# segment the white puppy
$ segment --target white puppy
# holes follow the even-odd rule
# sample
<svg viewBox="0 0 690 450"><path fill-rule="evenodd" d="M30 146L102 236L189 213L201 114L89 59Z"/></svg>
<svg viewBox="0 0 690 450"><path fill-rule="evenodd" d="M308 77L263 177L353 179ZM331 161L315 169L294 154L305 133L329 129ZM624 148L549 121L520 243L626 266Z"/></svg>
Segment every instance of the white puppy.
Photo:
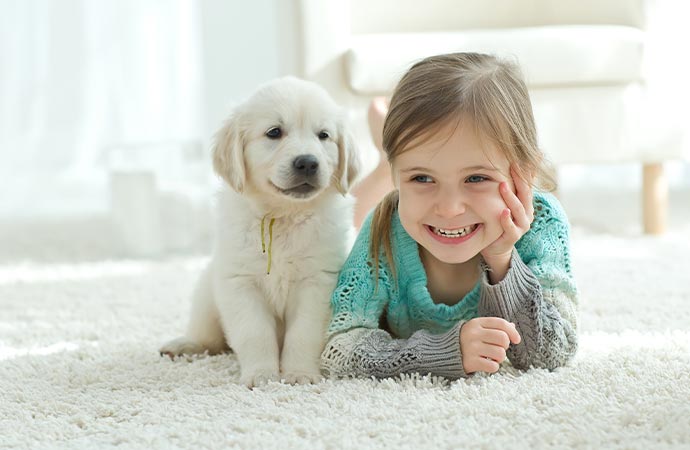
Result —
<svg viewBox="0 0 690 450"><path fill-rule="evenodd" d="M346 128L343 113L324 90L315 84L290 77L267 83L245 102L237 107L217 135L213 155L214 170L228 183L219 196L216 249L194 292L190 319L186 335L165 344L159 352L172 356L203 353L217 354L231 347L236 354L241 368L241 382L251 387L281 378L290 383L308 383L320 380L319 360L325 341L325 332L330 315L330 297L337 281L337 275L349 251L354 235L352 220L352 199L347 194L360 169L360 161L350 134Z"/></svg>

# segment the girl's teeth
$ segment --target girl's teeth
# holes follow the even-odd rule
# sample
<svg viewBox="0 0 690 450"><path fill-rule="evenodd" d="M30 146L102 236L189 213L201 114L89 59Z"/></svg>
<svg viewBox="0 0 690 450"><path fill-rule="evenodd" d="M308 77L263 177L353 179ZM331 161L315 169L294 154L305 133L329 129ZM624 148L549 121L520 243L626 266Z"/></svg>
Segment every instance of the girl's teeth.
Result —
<svg viewBox="0 0 690 450"><path fill-rule="evenodd" d="M466 235L470 233L476 229L477 225L472 225L467 227L453 230L449 230L438 228L433 228L434 232L438 235L446 237L461 237Z"/></svg>

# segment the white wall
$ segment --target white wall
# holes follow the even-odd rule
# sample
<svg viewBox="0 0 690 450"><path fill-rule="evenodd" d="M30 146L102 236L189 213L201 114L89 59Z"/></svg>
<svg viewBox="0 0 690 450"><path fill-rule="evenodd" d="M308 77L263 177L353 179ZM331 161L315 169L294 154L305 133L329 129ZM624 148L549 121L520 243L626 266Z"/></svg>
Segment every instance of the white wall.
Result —
<svg viewBox="0 0 690 450"><path fill-rule="evenodd" d="M110 207L108 169L111 164L147 167L161 154L167 155L159 169L171 180L182 176L185 163L210 168L207 157L212 135L233 106L266 80L297 71L293 1L269 0L120 0L116 1L96 0L0 0L0 193L0 220L25 217L66 216L107 213ZM180 154L207 159L175 162ZM197 182L198 172L189 181Z"/></svg>
<svg viewBox="0 0 690 450"><path fill-rule="evenodd" d="M245 98L261 83L279 76L298 73L297 44L295 25L296 15L291 0L259 0L249 1L205 0L201 3L202 18L204 78L203 95L205 104L204 133L207 137L213 134L233 105Z"/></svg>
<svg viewBox="0 0 690 450"><path fill-rule="evenodd" d="M94 130L124 144L125 151L135 152L142 148L152 153L190 144L201 159L196 164L204 167L211 180L208 153L211 137L233 105L245 98L261 83L275 77L299 72L296 0L169 0L122 0L115 2L100 0L0 0L0 193L0 219L23 217L106 213L110 206L106 150L92 146ZM152 64L137 47L140 33L146 33L147 18L155 18L156 31L178 39L176 53L182 45L189 58L174 58L175 67L182 75L172 81L184 87L185 93L169 92L168 96L189 106L163 120L153 105L166 110L168 98L142 98L148 91L136 92L142 86L126 62ZM638 189L640 181L639 168L633 165L618 166L567 167L562 170L564 188L594 187ZM668 77L677 82L680 76L677 67L689 76L688 64L681 65L687 45L671 35L668 56L657 62L656 71L669 62ZM669 164L672 187L690 186L690 169L687 163ZM46 95L52 96L51 102L38 117L27 112ZM683 23L671 9L671 26L684 27ZM51 76L36 80L37 61L42 61L38 66ZM18 80L28 80L20 92L10 86ZM50 134L40 133L46 123L53 124ZM163 35L158 35L156 43L166 49ZM111 87L103 96L97 95L106 85ZM85 92L93 94L84 104ZM129 96L128 102L117 102L124 96ZM176 4L175 14L166 12ZM679 115L688 108L680 105ZM129 61L128 51L136 53ZM187 32L190 39L179 39ZM159 87L155 78L148 81ZM152 130L148 137L142 130Z"/></svg>

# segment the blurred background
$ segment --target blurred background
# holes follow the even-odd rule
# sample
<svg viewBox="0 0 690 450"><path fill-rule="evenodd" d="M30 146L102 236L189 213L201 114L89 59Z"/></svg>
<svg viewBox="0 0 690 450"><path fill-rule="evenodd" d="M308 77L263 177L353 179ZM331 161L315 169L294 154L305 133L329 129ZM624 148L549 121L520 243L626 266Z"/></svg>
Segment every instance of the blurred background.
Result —
<svg viewBox="0 0 690 450"><path fill-rule="evenodd" d="M668 230L690 229L690 113L690 66L687 59L690 7L682 0L571 2L552 2L578 5L567 25L560 14L554 23L545 23L545 2L494 0L490 8L505 8L518 23L509 24L487 21L487 11L472 11L479 19L469 20L458 2L369 1L225 0L0 0L0 260L23 258L61 259L141 256L208 251L211 242L213 196L220 183L211 171L209 154L213 135L233 106L248 96L259 84L276 77L290 74L313 79L327 87L351 112L363 149L373 152L362 123L366 102L375 95L386 95L405 64L391 60L389 78L362 85L362 64L382 59L373 53L386 33L399 52L406 32L420 43L430 33L481 31L461 42L479 42L476 47L454 49L485 50L502 44L485 32L539 26L578 25L581 17L590 25L609 20L619 28L618 9L636 3L633 24L645 32L625 41L641 56L638 76L624 82L645 87L640 101L620 103L628 108L607 113L614 124L618 117L645 112L621 130L627 144L631 133L646 131L632 141L646 147L634 156L596 159L557 158L561 197L575 227L593 232L641 235L643 163L661 164L670 193ZM550 142L561 138L564 146L575 146L579 135L588 134L587 128L574 122L566 134L544 129ZM538 80L544 72L528 67L525 73L536 89L550 89L548 96L569 89ZM433 6L446 9L443 23L426 10ZM432 43L415 51L432 54L445 49ZM462 30L451 30L448 20L462 22ZM605 40L592 40L592 49L605 48ZM547 109L536 109L549 127ZM362 39L373 34L380 40L367 43ZM600 108L584 109L583 116L590 116ZM596 57L591 49L576 58ZM602 82L603 87L622 82L618 79ZM586 79L583 84L588 90L594 84ZM383 11L376 19L368 11ZM553 51L561 55L556 38ZM586 14L595 6L603 11ZM529 9L542 8L530 17ZM548 41L537 36L532 43ZM520 49L513 52L521 63ZM562 62L553 59L551 69Z"/></svg>

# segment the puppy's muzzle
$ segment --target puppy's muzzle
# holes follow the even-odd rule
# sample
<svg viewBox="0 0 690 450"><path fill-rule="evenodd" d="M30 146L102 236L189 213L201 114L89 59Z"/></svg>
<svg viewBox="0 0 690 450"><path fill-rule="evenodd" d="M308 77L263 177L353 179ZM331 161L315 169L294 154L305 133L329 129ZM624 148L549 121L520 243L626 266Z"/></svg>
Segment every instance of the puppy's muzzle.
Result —
<svg viewBox="0 0 690 450"><path fill-rule="evenodd" d="M315 156L307 154L297 156L293 161L293 166L294 174L298 177L303 177L306 181L312 178L318 173L319 163Z"/></svg>
<svg viewBox="0 0 690 450"><path fill-rule="evenodd" d="M319 162L315 156L308 154L296 156L292 163L291 172L289 178L289 188L277 188L284 194L298 198L305 198L314 192L319 189Z"/></svg>

